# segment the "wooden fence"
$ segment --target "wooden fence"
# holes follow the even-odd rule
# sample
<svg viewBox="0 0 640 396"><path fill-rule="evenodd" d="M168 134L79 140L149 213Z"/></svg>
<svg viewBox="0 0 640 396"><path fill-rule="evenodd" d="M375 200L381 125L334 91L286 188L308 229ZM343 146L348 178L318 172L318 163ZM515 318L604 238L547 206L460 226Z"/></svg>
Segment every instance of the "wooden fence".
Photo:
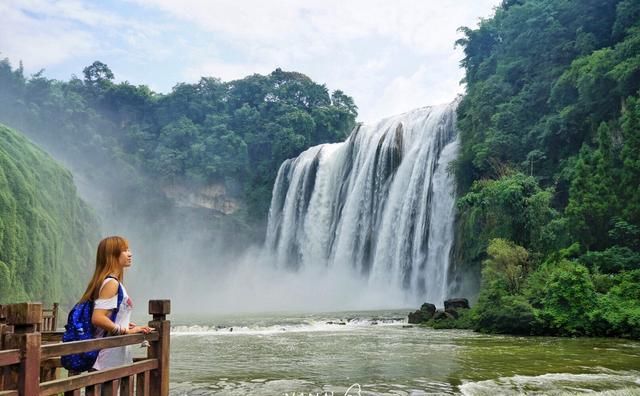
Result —
<svg viewBox="0 0 640 396"><path fill-rule="evenodd" d="M52 333L45 337L36 329L40 326L44 327L42 307L40 303L24 303L7 305L0 309L0 396L42 396L62 394L72 396L79 396L83 388L87 394L98 395L102 394L126 396L134 395L143 396L168 396L169 390L170 322L166 317L170 312L170 300L150 300L149 305L149 314L153 316L148 325L156 330L151 333L115 336L83 341L61 343L58 336ZM103 370L78 374L71 373L65 378L59 378L61 356L95 350L143 343L146 340L149 344L147 358L136 359L130 364Z"/></svg>
<svg viewBox="0 0 640 396"><path fill-rule="evenodd" d="M51 309L42 308L42 321L40 325L37 329L40 332L56 332L57 328L58 316L58 312L59 304L54 302Z"/></svg>

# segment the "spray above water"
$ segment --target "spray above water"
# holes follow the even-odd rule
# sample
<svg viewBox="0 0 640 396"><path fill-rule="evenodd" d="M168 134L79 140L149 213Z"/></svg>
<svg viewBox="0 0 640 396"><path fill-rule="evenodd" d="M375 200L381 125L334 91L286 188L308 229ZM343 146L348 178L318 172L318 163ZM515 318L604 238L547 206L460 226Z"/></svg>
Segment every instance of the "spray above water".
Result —
<svg viewBox="0 0 640 396"><path fill-rule="evenodd" d="M272 254L279 269L303 273L315 272L328 274L333 278L357 279L368 294L393 299L398 306L429 301L440 305L446 297L449 285L449 259L453 238L454 204L454 178L446 169L456 155L458 146L455 130L455 112L458 100L450 104L423 108L382 120L377 125L357 127L345 142L312 147L296 158L285 161L280 168L273 191L265 248Z"/></svg>

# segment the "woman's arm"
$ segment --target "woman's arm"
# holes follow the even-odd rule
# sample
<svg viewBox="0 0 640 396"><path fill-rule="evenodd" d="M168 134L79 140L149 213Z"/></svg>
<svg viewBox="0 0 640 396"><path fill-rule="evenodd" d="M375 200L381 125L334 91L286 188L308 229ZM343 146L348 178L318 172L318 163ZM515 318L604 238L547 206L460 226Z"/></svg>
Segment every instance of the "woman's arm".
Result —
<svg viewBox="0 0 640 396"><path fill-rule="evenodd" d="M99 309L95 308L93 312L92 317L92 324L97 327L102 328L106 333L116 335L121 334L150 333L153 329L147 326L132 326L134 327L119 326L110 319L112 309ZM117 305L118 282L115 280L111 280L106 283L100 292L98 299L115 299L116 301L115 305Z"/></svg>
<svg viewBox="0 0 640 396"><path fill-rule="evenodd" d="M92 323L93 325L102 329L108 334L126 334L126 329L122 329L113 322L110 317L112 309L103 309L95 308L92 315ZM101 300L106 300L115 299L116 301L114 305L117 305L117 296L119 284L116 280L110 280L101 288L98 299Z"/></svg>

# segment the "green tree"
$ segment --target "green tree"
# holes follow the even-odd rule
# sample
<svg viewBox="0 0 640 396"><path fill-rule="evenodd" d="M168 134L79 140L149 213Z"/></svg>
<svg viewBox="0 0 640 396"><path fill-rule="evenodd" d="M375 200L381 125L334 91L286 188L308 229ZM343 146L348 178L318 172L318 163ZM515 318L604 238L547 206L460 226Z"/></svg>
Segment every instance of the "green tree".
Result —
<svg viewBox="0 0 640 396"><path fill-rule="evenodd" d="M638 286L640 283L640 270L626 272L616 276L614 280L615 284L605 295L599 296L598 303L598 308L589 315L597 334L602 335L634 338L636 339L640 338L640 292Z"/></svg>
<svg viewBox="0 0 640 396"><path fill-rule="evenodd" d="M85 83L94 86L98 85L102 86L112 82L115 77L113 73L107 65L99 61L96 61L92 63L92 65L88 66L83 69L83 74L85 78Z"/></svg>
<svg viewBox="0 0 640 396"><path fill-rule="evenodd" d="M592 150L587 146L581 151L575 166L573 181L571 185L570 197L566 212L572 225L573 232L582 246L599 249L609 245L608 232L611 221L619 209L618 197L615 190L618 184L619 177L614 172L611 149L610 128L604 123L598 128L599 144L597 150Z"/></svg>
<svg viewBox="0 0 640 396"><path fill-rule="evenodd" d="M623 145L621 154L622 166L621 178L622 194L625 203L623 212L625 219L636 226L640 225L640 183L637 182L640 180L640 101L636 98L629 98L626 111L623 113L622 122L622 129Z"/></svg>
<svg viewBox="0 0 640 396"><path fill-rule="evenodd" d="M547 262L532 275L527 292L528 298L534 308L538 308L537 314L542 323L545 332L553 334L574 335L586 335L592 332L590 314L597 306L597 297L594 285L591 279L588 269L581 264L567 260L562 260L558 262Z"/></svg>
<svg viewBox="0 0 640 396"><path fill-rule="evenodd" d="M483 262L484 270L483 275L485 279L490 279L490 282L500 282L505 290L511 294L519 294L530 269L529 254L526 249L511 242L503 239L492 239L487 249L488 259Z"/></svg>
<svg viewBox="0 0 640 396"><path fill-rule="evenodd" d="M482 288L477 303L471 311L471 318L474 328L478 331L500 333L523 334L534 334L538 325L534 310L525 297L520 294L531 266L529 254L524 248L504 239L492 239L489 244L487 251L489 258L483 262L482 277Z"/></svg>
<svg viewBox="0 0 640 396"><path fill-rule="evenodd" d="M483 259L485 250L490 239L497 238L512 239L515 243L538 252L546 251L549 240L546 227L557 214L551 206L551 201L553 189L541 190L535 178L519 173L508 174L497 180L483 180L475 182L470 192L458 199L459 216L458 225L458 232L465 235L465 240L458 240L459 248L465 250L464 257L469 260L476 262Z"/></svg>

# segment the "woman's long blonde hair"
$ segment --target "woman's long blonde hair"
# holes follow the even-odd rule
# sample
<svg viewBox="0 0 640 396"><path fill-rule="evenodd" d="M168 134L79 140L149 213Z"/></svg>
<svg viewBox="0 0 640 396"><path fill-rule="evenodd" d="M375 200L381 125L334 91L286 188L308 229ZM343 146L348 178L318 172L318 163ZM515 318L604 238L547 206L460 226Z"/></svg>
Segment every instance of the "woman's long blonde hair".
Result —
<svg viewBox="0 0 640 396"><path fill-rule="evenodd" d="M93 301L98 298L101 285L108 275L115 275L121 283L123 280L123 271L118 262L120 256L122 252L128 250L128 241L120 236L110 236L101 240L98 246L96 257L96 265L94 273L80 301Z"/></svg>

